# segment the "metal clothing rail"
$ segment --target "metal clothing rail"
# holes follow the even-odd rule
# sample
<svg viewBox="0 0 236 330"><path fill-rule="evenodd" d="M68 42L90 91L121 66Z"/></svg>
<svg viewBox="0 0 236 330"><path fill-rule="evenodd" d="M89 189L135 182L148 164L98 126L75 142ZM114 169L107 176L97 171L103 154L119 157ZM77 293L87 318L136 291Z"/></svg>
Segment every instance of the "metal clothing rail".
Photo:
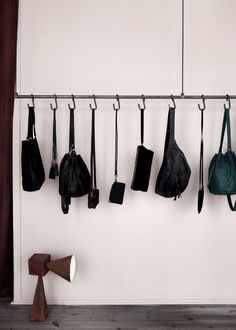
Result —
<svg viewBox="0 0 236 330"><path fill-rule="evenodd" d="M236 99L236 95L187 95L183 94L179 95L121 95L118 94L114 95L93 95L95 94L87 95L81 95L77 94L65 95L59 94L61 95L53 94L21 94L15 93L14 97L17 99L56 99L54 98L61 99L73 99L71 98L78 99L116 99L125 100L129 99L132 100L139 99L143 99L147 100L148 99L153 100L158 99L156 100L167 99L202 99L204 98L205 100L210 99Z"/></svg>

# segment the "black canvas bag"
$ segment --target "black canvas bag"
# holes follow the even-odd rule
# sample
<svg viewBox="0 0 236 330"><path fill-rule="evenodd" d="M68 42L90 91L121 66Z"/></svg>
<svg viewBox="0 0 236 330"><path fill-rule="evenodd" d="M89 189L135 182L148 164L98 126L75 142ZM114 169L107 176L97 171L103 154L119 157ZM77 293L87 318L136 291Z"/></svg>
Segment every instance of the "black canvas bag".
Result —
<svg viewBox="0 0 236 330"><path fill-rule="evenodd" d="M150 175L153 157L154 152L153 151L148 149L143 146L144 140L144 112L145 108L140 108L141 118L140 123L141 121L141 143L142 144L137 147L135 163L134 170L134 172L132 180L131 189L133 190L146 192L148 190Z"/></svg>
<svg viewBox="0 0 236 330"><path fill-rule="evenodd" d="M70 109L70 122L69 145L69 153L65 154L60 164L59 175L59 192L61 196L61 205L63 213L66 214L69 212L69 206L71 202L71 197L80 197L86 195L90 191L91 185L91 180L89 172L87 167L81 156L76 154L75 150L74 141L74 109Z"/></svg>
<svg viewBox="0 0 236 330"><path fill-rule="evenodd" d="M112 185L109 197L109 201L112 203L121 204L123 204L124 195L125 191L125 183L119 182L117 181L118 175L118 131L117 114L119 109L114 109L115 111L115 169L114 174L115 180Z"/></svg>
<svg viewBox="0 0 236 330"><path fill-rule="evenodd" d="M91 133L91 151L90 162L91 182L91 189L88 195L88 208L92 208L95 209L99 202L99 189L97 189L96 170L96 158L95 139L95 113L96 107L94 108L91 107L92 113Z"/></svg>
<svg viewBox="0 0 236 330"><path fill-rule="evenodd" d="M167 198L172 197L180 197L181 193L185 190L188 184L191 173L191 170L186 159L184 154L177 144L175 140L174 132L175 118L175 108L169 108L167 130L166 135L164 155L163 160L157 179L155 189L155 193Z"/></svg>
<svg viewBox="0 0 236 330"><path fill-rule="evenodd" d="M28 131L26 140L22 141L21 159L22 177L22 186L24 191L32 192L40 189L45 180L45 174L41 156L36 136L35 123L35 114L33 106L28 106Z"/></svg>

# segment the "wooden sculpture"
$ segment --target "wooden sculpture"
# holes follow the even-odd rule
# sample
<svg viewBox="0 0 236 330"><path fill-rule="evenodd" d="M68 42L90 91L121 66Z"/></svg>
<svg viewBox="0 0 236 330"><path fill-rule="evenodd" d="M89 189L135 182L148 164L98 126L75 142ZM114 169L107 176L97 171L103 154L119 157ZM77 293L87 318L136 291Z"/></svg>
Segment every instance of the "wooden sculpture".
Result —
<svg viewBox="0 0 236 330"><path fill-rule="evenodd" d="M70 282L72 282L74 276L75 270L75 260L74 256L70 256L53 261L52 262L50 254L38 254L38 253L31 256L28 261L29 273L30 275L34 275L38 276L38 279L31 311L30 318L31 321L46 321L48 314L48 308L45 293L43 282L43 278L48 272L50 270L58 275L63 278Z"/></svg>

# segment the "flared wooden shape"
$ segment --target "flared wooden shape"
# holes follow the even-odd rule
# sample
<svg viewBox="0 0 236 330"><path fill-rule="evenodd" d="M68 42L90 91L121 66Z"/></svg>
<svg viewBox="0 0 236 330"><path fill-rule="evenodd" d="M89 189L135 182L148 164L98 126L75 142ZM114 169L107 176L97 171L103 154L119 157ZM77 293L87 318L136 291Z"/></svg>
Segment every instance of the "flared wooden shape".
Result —
<svg viewBox="0 0 236 330"><path fill-rule="evenodd" d="M71 268L70 270L72 256L69 256L47 263L47 268L51 271L55 273L66 280L70 282L71 282L70 272Z"/></svg>
<svg viewBox="0 0 236 330"><path fill-rule="evenodd" d="M43 282L43 278L40 276L39 275L35 293L30 317L31 321L46 321L48 314L48 308L45 294Z"/></svg>

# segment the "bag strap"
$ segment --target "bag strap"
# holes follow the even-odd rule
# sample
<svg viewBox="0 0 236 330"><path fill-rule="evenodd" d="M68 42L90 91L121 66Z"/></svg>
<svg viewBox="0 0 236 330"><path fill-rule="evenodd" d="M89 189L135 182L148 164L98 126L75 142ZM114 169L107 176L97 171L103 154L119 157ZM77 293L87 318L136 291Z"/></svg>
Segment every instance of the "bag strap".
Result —
<svg viewBox="0 0 236 330"><path fill-rule="evenodd" d="M115 172L114 170L115 181L117 181L118 173L118 109L115 109Z"/></svg>
<svg viewBox="0 0 236 330"><path fill-rule="evenodd" d="M144 141L144 109L141 108L140 111L140 116L141 132L141 145L143 145Z"/></svg>
<svg viewBox="0 0 236 330"><path fill-rule="evenodd" d="M57 162L57 153L58 155L57 148L57 142L56 125L56 109L53 109L53 138L52 155L52 165L55 165Z"/></svg>
<svg viewBox="0 0 236 330"><path fill-rule="evenodd" d="M90 159L91 177L91 188L95 188L97 187L96 176L96 160L95 143L95 108L92 108L92 115L91 132L91 155Z"/></svg>
<svg viewBox="0 0 236 330"><path fill-rule="evenodd" d="M227 195L227 198L229 206L232 211L236 211L236 200L234 204L235 205L233 205L231 197L231 195Z"/></svg>
<svg viewBox="0 0 236 330"><path fill-rule="evenodd" d="M201 135L200 152L200 158L199 175L199 190L205 189L204 188L204 184L203 180L204 176L203 156L204 152L203 132L204 125L203 120L203 113L204 109L201 109Z"/></svg>
<svg viewBox="0 0 236 330"><path fill-rule="evenodd" d="M74 109L72 108L70 108L70 122L69 139L69 152L71 153L75 151L75 147L74 143L75 138L74 129Z"/></svg>
<svg viewBox="0 0 236 330"><path fill-rule="evenodd" d="M35 114L34 107L28 105L28 126L27 139L32 139L36 137L35 122Z"/></svg>
<svg viewBox="0 0 236 330"><path fill-rule="evenodd" d="M175 108L171 107L169 109L168 115L168 119L166 135L165 143L165 147L167 147L167 145L174 142L175 138Z"/></svg>
<svg viewBox="0 0 236 330"><path fill-rule="evenodd" d="M224 112L223 122L222 127L221 138L220 142L219 153L223 152L222 151L223 141L224 139L225 129L227 125L227 149L230 150L231 150L231 134L230 121L230 117L229 110L227 107Z"/></svg>

